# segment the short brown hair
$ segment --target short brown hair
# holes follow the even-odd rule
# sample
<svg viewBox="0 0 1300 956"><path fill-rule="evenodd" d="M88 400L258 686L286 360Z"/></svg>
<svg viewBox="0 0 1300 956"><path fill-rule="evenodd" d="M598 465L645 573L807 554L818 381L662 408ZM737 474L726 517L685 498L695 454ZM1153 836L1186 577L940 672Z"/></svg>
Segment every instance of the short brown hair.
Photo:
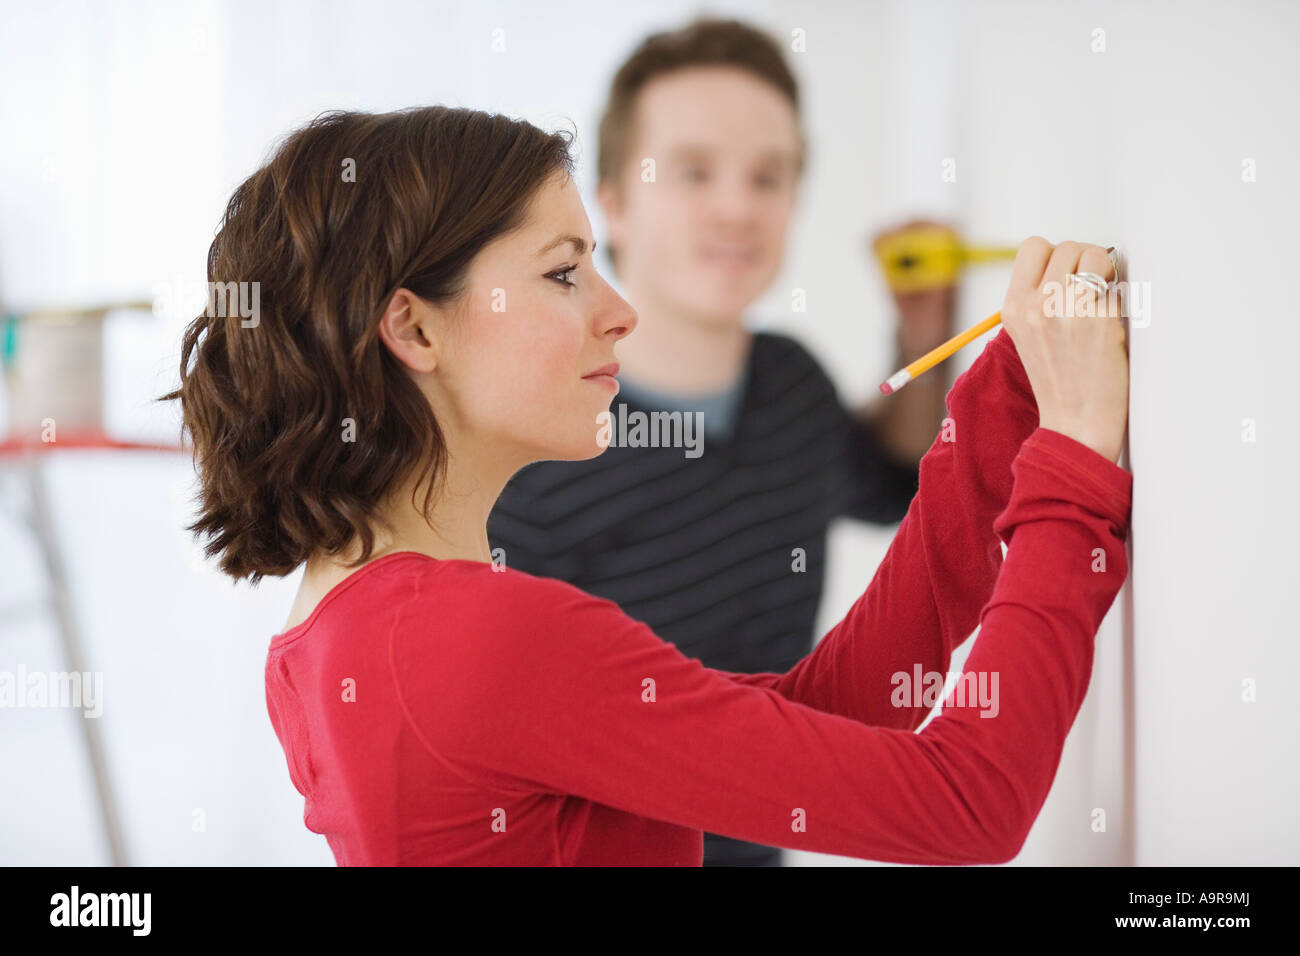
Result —
<svg viewBox="0 0 1300 956"><path fill-rule="evenodd" d="M598 132L597 183L617 183L628 161L634 133L633 127L639 94L652 79L684 68L704 66L731 66L745 71L773 85L789 99L798 118L800 107L798 83L776 41L765 33L739 20L699 17L683 28L649 35L623 63L613 78ZM800 166L802 170L807 147L800 134ZM615 261L616 251L607 241L611 261Z"/></svg>
<svg viewBox="0 0 1300 956"><path fill-rule="evenodd" d="M183 427L192 434L201 483L201 513L188 530L207 536L206 555L219 557L222 572L236 579L288 575L318 550L336 555L358 537L362 543L361 565L372 553L378 506L395 483L417 473L428 480L424 514L445 472L446 444L427 400L377 335L378 320L401 287L432 303L454 302L462 295L469 263L484 246L522 224L533 196L554 175L573 175L570 132L546 133L525 122L473 110L434 106L377 114L331 110L287 137L270 160L235 189L208 254L208 285L258 282L258 314L251 327L237 315L200 315L187 327L182 340L179 388L158 400L181 400ZM345 440L345 421L351 420L354 440Z"/></svg>

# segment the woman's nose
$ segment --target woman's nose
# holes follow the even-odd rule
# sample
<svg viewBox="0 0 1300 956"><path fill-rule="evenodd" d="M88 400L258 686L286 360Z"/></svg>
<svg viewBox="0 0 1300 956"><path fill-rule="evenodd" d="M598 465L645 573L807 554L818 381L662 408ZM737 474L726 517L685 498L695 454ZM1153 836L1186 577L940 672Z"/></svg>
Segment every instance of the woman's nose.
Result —
<svg viewBox="0 0 1300 956"><path fill-rule="evenodd" d="M638 317L634 308L620 295L612 287L608 287L610 300L602 311L598 331L602 336L607 335L612 336L615 341L631 333L637 325Z"/></svg>

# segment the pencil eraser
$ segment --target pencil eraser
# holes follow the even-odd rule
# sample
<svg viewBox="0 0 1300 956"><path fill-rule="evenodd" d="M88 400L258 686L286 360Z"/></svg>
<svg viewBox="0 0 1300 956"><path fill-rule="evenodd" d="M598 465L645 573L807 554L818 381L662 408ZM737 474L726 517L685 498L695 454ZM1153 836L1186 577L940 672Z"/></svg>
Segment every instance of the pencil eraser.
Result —
<svg viewBox="0 0 1300 956"><path fill-rule="evenodd" d="M891 394L893 390L888 382L884 382L879 386L879 390L885 395Z"/></svg>

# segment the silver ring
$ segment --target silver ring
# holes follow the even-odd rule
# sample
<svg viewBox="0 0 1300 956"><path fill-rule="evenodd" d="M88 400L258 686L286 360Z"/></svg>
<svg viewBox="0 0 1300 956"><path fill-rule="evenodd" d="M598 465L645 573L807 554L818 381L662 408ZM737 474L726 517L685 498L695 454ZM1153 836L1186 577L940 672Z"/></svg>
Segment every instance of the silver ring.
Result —
<svg viewBox="0 0 1300 956"><path fill-rule="evenodd" d="M1089 272L1073 273L1067 276L1067 281L1076 281L1085 284L1101 295L1107 294L1108 286L1108 282L1098 274Z"/></svg>

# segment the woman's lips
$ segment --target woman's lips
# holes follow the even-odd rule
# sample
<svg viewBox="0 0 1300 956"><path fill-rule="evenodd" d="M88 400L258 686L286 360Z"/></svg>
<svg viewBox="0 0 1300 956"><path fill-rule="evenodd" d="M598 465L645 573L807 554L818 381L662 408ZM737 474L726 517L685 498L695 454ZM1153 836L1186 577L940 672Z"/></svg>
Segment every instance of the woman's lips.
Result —
<svg viewBox="0 0 1300 956"><path fill-rule="evenodd" d="M616 377L619 367L617 363L610 363L583 377L583 381L588 381L610 389L616 394L619 390L619 384Z"/></svg>

